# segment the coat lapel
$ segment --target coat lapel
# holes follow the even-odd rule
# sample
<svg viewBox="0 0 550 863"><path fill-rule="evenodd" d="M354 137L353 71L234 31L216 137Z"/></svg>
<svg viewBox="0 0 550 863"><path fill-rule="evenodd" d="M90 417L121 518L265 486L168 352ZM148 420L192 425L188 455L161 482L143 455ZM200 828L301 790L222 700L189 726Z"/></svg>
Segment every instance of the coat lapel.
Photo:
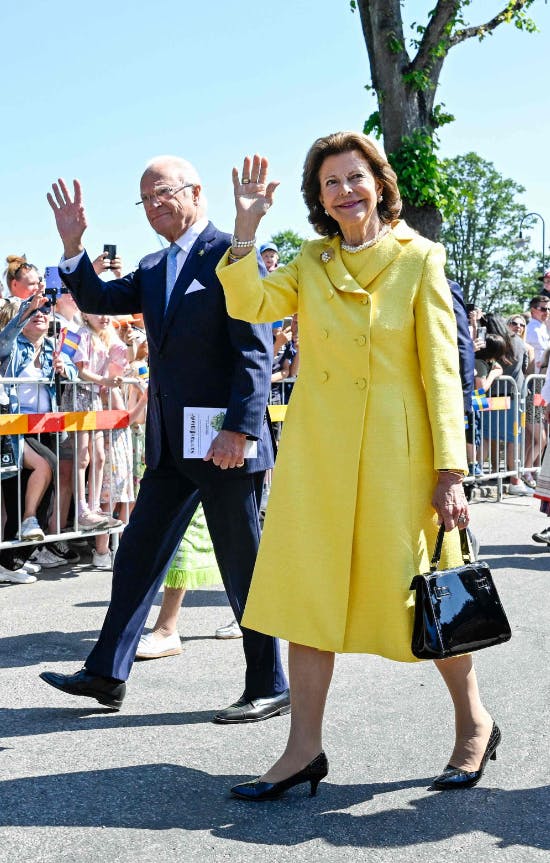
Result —
<svg viewBox="0 0 550 863"><path fill-rule="evenodd" d="M327 240L327 244L321 256L321 260L325 261L327 275L334 287L343 292L364 293L368 287L385 268L391 264L400 253L402 248L402 242L412 239L416 234L402 220L393 224L393 229L373 250L367 257L365 265L355 279L346 268L342 259L339 237L335 237Z"/></svg>

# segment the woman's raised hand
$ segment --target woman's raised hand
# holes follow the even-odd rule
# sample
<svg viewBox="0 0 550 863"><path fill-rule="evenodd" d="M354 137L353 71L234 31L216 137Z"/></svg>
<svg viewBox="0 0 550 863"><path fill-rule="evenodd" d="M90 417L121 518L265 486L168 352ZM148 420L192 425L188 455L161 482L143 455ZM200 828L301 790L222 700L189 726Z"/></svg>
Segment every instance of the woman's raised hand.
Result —
<svg viewBox="0 0 550 863"><path fill-rule="evenodd" d="M257 225L272 205L274 192L279 184L278 180L267 183L268 165L268 159L255 154L252 158L248 156L244 157L242 171L240 175L237 168L233 168L232 174L237 215L237 227L241 222L242 226Z"/></svg>

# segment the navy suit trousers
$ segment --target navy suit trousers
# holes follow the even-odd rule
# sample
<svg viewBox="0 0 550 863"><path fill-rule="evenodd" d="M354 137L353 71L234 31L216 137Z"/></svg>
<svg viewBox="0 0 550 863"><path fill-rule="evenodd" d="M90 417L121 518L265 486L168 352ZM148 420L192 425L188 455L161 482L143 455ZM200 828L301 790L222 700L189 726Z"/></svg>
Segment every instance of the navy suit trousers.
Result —
<svg viewBox="0 0 550 863"><path fill-rule="evenodd" d="M202 503L224 585L235 617L240 623L248 593L260 537L258 512L264 473L239 474L233 470L216 479L200 460L175 462L163 445L163 456L157 468L145 471L135 507L121 538L114 565L111 601L99 639L85 663L87 669L94 674L126 681L130 673L138 643L150 609L161 586L166 572L200 499ZM288 686L281 662L278 640L243 627L243 647L246 661L245 694L248 699L270 696L284 691Z"/></svg>

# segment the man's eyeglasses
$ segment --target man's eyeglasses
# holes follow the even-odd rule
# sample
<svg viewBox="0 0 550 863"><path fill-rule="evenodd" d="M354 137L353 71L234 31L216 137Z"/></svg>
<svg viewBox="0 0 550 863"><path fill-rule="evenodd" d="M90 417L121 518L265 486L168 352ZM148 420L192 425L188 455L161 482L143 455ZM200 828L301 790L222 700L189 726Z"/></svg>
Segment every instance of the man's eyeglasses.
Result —
<svg viewBox="0 0 550 863"><path fill-rule="evenodd" d="M193 183L187 183L178 187L174 187L167 185L160 185L155 188L152 194L143 194L138 202L136 202L136 206L145 205L143 206L148 206L155 202L167 202L176 194L180 191L195 186Z"/></svg>
<svg viewBox="0 0 550 863"><path fill-rule="evenodd" d="M550 313L550 306L546 306L544 307L537 307L537 311L538 310L545 313Z"/></svg>

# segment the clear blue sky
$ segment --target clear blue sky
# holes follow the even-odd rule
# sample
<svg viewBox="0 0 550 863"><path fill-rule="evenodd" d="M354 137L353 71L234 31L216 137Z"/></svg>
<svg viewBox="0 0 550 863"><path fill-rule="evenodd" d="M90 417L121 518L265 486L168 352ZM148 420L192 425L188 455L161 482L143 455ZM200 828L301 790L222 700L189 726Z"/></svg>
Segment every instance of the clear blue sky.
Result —
<svg viewBox="0 0 550 863"><path fill-rule="evenodd" d="M146 160L160 153L180 154L197 165L209 202L209 215L219 228L231 230L233 222L231 168L245 153L257 151L270 157L273 176L281 181L276 203L263 223L261 240L286 227L311 237L299 189L302 161L311 142L320 135L343 128L359 128L376 105L363 88L371 79L358 14L350 13L348 0L293 0L270 2L244 0L183 3L179 0L109 0L27 0L23 3L3 3L3 33L0 70L3 87L3 153L0 170L0 261L8 254L24 252L39 267L58 262L60 245L45 194L55 177L82 179L89 224L85 245L93 255L101 252L104 242L117 243L128 270L159 242L134 202L138 199L139 178ZM445 65L437 97L457 118L442 134L442 154L450 156L473 150L493 162L500 172L527 187L522 203L545 216L550 234L550 192L549 39L550 6L538 0L531 11L541 31L533 36L504 25L482 43L472 40L452 49ZM473 0L468 13L471 23L485 21L504 5L504 0ZM434 0L404 0L404 20L425 21ZM532 232L534 247L540 249L540 227Z"/></svg>

